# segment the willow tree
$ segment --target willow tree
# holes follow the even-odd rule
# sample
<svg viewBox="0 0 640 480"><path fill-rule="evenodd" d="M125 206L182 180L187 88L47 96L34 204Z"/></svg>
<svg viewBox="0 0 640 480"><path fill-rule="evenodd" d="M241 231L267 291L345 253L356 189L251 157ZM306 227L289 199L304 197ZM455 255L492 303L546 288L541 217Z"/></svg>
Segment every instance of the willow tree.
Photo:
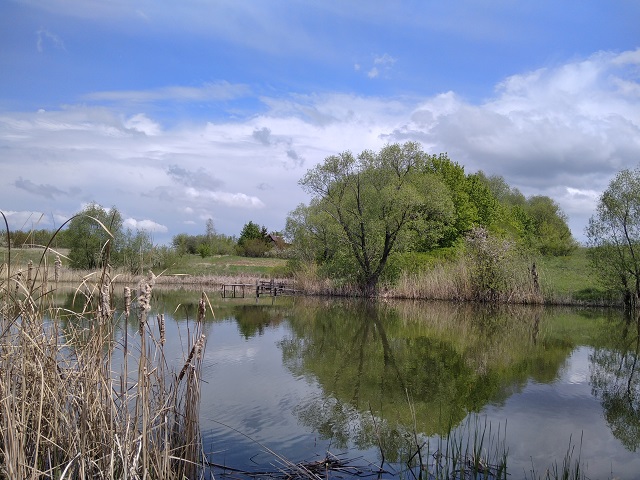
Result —
<svg viewBox="0 0 640 480"><path fill-rule="evenodd" d="M123 220L119 211L114 207L107 209L95 203L91 203L72 218L68 225L66 233L70 249L69 257L72 268L89 269L101 268L108 262L115 265L119 264L121 251L124 241L124 235L122 230Z"/></svg>
<svg viewBox="0 0 640 480"><path fill-rule="evenodd" d="M442 230L442 225L452 220L454 210L448 189L436 175L425 172L425 163L429 157L415 142L385 146L378 152L367 150L355 157L349 151L327 157L324 162L307 172L299 183L312 197L311 205L316 214L309 218L325 223L322 230L332 233L325 263L333 262L342 276L353 282L367 295L374 294L390 256L395 251L405 248L421 236L433 236L435 232ZM307 230L320 231L319 225L307 224Z"/></svg>
<svg viewBox="0 0 640 480"><path fill-rule="evenodd" d="M596 213L591 217L586 231L592 260L606 286L622 294L627 307L638 307L638 299L640 295L640 167L634 170L626 169L619 172L599 199Z"/></svg>

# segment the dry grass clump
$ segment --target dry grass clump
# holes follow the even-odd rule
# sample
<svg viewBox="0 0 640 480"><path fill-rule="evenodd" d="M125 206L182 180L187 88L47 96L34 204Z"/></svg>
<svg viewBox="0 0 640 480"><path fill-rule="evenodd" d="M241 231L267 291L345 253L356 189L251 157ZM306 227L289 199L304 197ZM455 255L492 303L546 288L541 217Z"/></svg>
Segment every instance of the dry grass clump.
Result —
<svg viewBox="0 0 640 480"><path fill-rule="evenodd" d="M179 479L203 476L203 457L198 418L199 414L201 357L205 342L201 327L206 309L203 297L197 322L189 333L190 353L178 375L169 367L164 354L164 342L156 336L157 329L147 317L154 280L152 275L137 287L138 298L127 306L127 313L118 313L113 306L114 289L108 268L84 279L76 291L76 304L80 311L74 312L57 308L53 300L55 283L47 281L47 265L42 263L29 269L28 273L12 273L6 264L0 271L0 478L40 479L95 478L107 479L126 478ZM127 323L136 323L140 327L128 330ZM54 275L60 281L60 271Z"/></svg>

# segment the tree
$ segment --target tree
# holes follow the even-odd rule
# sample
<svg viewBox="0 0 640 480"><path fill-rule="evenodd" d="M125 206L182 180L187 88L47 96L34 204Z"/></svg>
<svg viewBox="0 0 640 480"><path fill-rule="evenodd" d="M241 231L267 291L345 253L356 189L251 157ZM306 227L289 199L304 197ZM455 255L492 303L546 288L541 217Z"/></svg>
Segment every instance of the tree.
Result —
<svg viewBox="0 0 640 480"><path fill-rule="evenodd" d="M562 256L569 254L578 247L567 224L567 217L556 202L546 196L532 196L527 201L526 212L530 220L531 229L528 233L528 241L534 248L544 255Z"/></svg>
<svg viewBox="0 0 640 480"><path fill-rule="evenodd" d="M154 247L152 237L150 233L143 230L137 230L134 234L130 228L124 232L122 245L119 256L122 264L127 270L134 274L142 274L145 268L145 264L151 264L151 255Z"/></svg>
<svg viewBox="0 0 640 480"><path fill-rule="evenodd" d="M264 255L269 248L267 240L267 230L265 226L260 227L257 223L250 221L244 225L237 243L238 247L238 252L242 255L253 257L259 257Z"/></svg>
<svg viewBox="0 0 640 480"><path fill-rule="evenodd" d="M67 228L67 234L70 250L69 255L71 268L86 269L93 269L102 267L107 261L118 264L123 240L122 226L123 222L120 212L114 207L108 210L95 203L91 203L78 214L71 219Z"/></svg>
<svg viewBox="0 0 640 480"><path fill-rule="evenodd" d="M640 168L634 170L626 169L619 172L610 183L607 189L600 197L596 212L590 219L586 232L592 262L605 286L622 294L626 308L637 308L640 295Z"/></svg>
<svg viewBox="0 0 640 480"><path fill-rule="evenodd" d="M510 187L502 176L495 176L486 177L483 172L478 172L477 179L487 187L493 198L488 204L489 208L484 211L491 212L491 217L482 222L489 230L509 236L527 246L536 250L544 255L560 256L569 254L577 247L567 223L567 217L557 203L547 196L538 195L527 198L516 188Z"/></svg>
<svg viewBox="0 0 640 480"><path fill-rule="evenodd" d="M442 234L442 226L452 220L454 209L447 187L435 174L425 173L425 164L428 157L416 143L408 142L404 144L394 144L384 147L380 152L364 151L356 158L349 152L327 157L323 163L308 171L300 181L301 186L313 196L314 219L325 225L307 225L309 231L327 231L331 233L331 258L340 272L356 283L366 295L374 294L391 253L413 245L422 237L436 237Z"/></svg>
<svg viewBox="0 0 640 480"><path fill-rule="evenodd" d="M216 233L213 221L210 217L206 222L206 235L207 239L211 240L216 234Z"/></svg>

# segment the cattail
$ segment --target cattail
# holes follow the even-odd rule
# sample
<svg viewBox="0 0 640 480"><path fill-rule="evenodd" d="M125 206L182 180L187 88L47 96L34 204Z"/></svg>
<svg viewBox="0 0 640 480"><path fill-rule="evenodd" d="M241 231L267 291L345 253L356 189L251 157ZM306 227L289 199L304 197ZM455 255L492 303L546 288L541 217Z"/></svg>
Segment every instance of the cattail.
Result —
<svg viewBox="0 0 640 480"><path fill-rule="evenodd" d="M160 341L161 345L165 345L165 327L164 314L158 314L157 316L158 326L159 324Z"/></svg>
<svg viewBox="0 0 640 480"><path fill-rule="evenodd" d="M191 363L194 357L200 360L206 337L205 334L201 334L197 341L195 342L183 367L178 377L178 382L180 382L189 368L192 366Z"/></svg>
<svg viewBox="0 0 640 480"><path fill-rule="evenodd" d="M101 318L105 319L109 317L111 313L110 302L109 285L110 284L106 283L102 285L100 292L100 302L99 309Z"/></svg>
<svg viewBox="0 0 640 480"><path fill-rule="evenodd" d="M22 271L23 270L19 269L16 275L16 295L18 294L19 290L19 285L22 278Z"/></svg>
<svg viewBox="0 0 640 480"><path fill-rule="evenodd" d="M33 265L33 261L31 260L29 260L27 267L27 283L31 284L32 277Z"/></svg>
<svg viewBox="0 0 640 480"><path fill-rule="evenodd" d="M199 361L202 357L202 353L204 349L204 345L205 343L206 337L204 333L202 333L196 343L196 357Z"/></svg>
<svg viewBox="0 0 640 480"><path fill-rule="evenodd" d="M54 267L54 275L56 285L59 282L62 264L62 263L59 256L57 255L55 260Z"/></svg>
<svg viewBox="0 0 640 480"><path fill-rule="evenodd" d="M150 309L150 303L152 290L156 276L150 270L146 282L141 280L138 286L138 305L139 309L140 331L142 334L146 321L146 314Z"/></svg>
<svg viewBox="0 0 640 480"><path fill-rule="evenodd" d="M199 302L198 309L198 314L197 318L198 322L202 322L204 320L206 312L206 304L205 299L206 297L204 292L202 292L201 298Z"/></svg>
<svg viewBox="0 0 640 480"><path fill-rule="evenodd" d="M124 313L126 318L128 318L130 314L131 298L131 291L130 287L124 287Z"/></svg>

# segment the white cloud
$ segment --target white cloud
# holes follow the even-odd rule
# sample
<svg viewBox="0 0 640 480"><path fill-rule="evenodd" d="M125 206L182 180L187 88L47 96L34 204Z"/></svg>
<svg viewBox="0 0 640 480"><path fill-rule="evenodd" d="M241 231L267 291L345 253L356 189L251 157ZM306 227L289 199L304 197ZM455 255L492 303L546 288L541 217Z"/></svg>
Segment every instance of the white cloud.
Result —
<svg viewBox="0 0 640 480"><path fill-rule="evenodd" d="M41 29L36 32L37 39L36 44L37 51L41 53L45 51L45 46L50 45L57 49L65 50L64 43L61 38L57 35L45 29Z"/></svg>
<svg viewBox="0 0 640 480"><path fill-rule="evenodd" d="M228 100L246 96L250 94L250 89L247 85L239 84L234 84L224 82L208 83L198 87L172 86L150 90L122 90L95 92L84 95L85 100L102 101L133 102L143 103L159 101L167 101L190 102Z"/></svg>
<svg viewBox="0 0 640 480"><path fill-rule="evenodd" d="M151 220L137 220L132 218L128 218L123 221L124 228L129 228L133 231L141 230L149 232L153 232L164 233L168 232L168 228L164 225L158 223Z"/></svg>
<svg viewBox="0 0 640 480"><path fill-rule="evenodd" d="M386 52L385 54L376 56L373 59L373 65L367 73L368 78L374 79L378 77L382 74L388 74L397 60L388 54ZM357 65L356 71L360 69L360 65Z"/></svg>
<svg viewBox="0 0 640 480"><path fill-rule="evenodd" d="M201 191L191 188L187 188L185 192L186 196L195 199L206 199L227 206L247 208L262 208L266 205L257 197L247 195L243 193L217 192L205 191Z"/></svg>
<svg viewBox="0 0 640 480"><path fill-rule="evenodd" d="M13 211L45 210L43 203L55 203L55 214L73 214L80 203L94 201L126 210L130 218L163 219L164 232L174 236L184 227L205 229L201 219L211 216L221 233L236 234L249 219L282 230L287 213L308 199L297 183L305 171L335 152L381 148L387 142L419 140L430 153L446 152L470 173L479 169L502 176L526 195L548 195L557 200L569 216L574 234L579 237L600 193L618 170L636 165L640 159L640 106L638 70L640 59L639 51L618 53L598 53L586 59L508 77L497 86L492 98L474 105L452 91L421 98L389 98L336 93L259 97L260 109L235 118L165 127L143 108L134 116L123 115L118 109L75 106L39 112L0 112L0 140L4 147L0 196L0 207ZM172 88L140 92L138 97L152 99L179 98ZM393 62L381 55L379 65Z"/></svg>
<svg viewBox="0 0 640 480"><path fill-rule="evenodd" d="M135 115L124 122L124 127L133 130L146 134L146 135L155 136L161 133L161 126L142 113L138 113L140 114Z"/></svg>

